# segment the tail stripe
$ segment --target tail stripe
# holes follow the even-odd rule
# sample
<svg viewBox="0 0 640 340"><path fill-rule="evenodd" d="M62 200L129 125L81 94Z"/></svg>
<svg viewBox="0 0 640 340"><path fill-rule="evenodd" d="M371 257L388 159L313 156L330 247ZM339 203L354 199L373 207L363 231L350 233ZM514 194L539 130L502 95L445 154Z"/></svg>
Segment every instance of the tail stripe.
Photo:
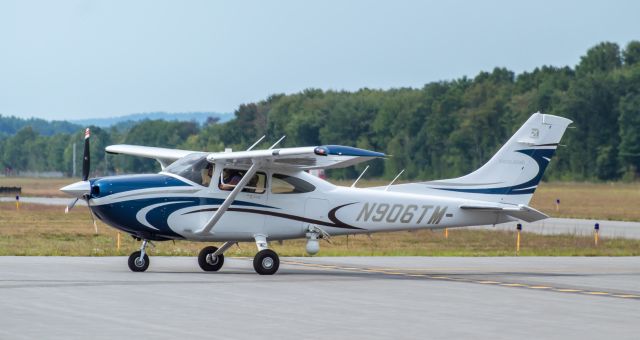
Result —
<svg viewBox="0 0 640 340"><path fill-rule="evenodd" d="M479 188L475 189L471 188L445 188L429 187L434 189L458 192L481 194L517 195L528 194L533 194L545 171L556 149L524 149L515 151L519 152L528 156L535 160L539 167L537 175L533 178L526 182L513 186L493 188Z"/></svg>

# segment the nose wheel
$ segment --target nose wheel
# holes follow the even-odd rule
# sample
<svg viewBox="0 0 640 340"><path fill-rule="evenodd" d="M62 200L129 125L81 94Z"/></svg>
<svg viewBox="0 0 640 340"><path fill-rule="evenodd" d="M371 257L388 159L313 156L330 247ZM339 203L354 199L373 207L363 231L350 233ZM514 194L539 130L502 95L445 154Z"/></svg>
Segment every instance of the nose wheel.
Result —
<svg viewBox="0 0 640 340"><path fill-rule="evenodd" d="M149 266L150 262L149 258L145 251L148 242L147 240L143 240L140 250L132 253L129 257L128 262L129 269L134 272L143 272L147 270Z"/></svg>
<svg viewBox="0 0 640 340"><path fill-rule="evenodd" d="M136 272L143 272L147 270L149 266L150 261L148 255L146 254L142 255L140 251L136 251L131 254L128 261L128 265L131 271Z"/></svg>

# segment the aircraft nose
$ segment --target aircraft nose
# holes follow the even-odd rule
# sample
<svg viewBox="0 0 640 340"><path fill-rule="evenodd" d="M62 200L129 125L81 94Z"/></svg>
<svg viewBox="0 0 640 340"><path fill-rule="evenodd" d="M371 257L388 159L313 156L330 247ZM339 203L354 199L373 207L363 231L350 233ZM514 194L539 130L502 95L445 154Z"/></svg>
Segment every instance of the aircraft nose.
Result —
<svg viewBox="0 0 640 340"><path fill-rule="evenodd" d="M91 186L89 181L79 181L66 186L61 188L60 190L65 193L71 196L80 198L87 194L90 194L91 190Z"/></svg>

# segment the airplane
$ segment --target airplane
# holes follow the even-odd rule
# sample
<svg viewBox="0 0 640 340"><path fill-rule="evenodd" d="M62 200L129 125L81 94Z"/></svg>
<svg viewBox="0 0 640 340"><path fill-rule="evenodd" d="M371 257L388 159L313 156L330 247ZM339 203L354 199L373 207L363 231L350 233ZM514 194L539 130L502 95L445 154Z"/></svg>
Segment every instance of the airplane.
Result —
<svg viewBox="0 0 640 340"><path fill-rule="evenodd" d="M153 158L160 163L161 171L156 174L121 175L89 179L90 158L89 149L90 130L86 130L81 181L65 186L60 190L76 198L67 206L67 212L81 199L86 201L92 215L112 227L129 234L141 242L140 248L129 256L128 265L133 272L144 272L150 265L147 246L151 241L184 240L202 242L222 242L221 247L207 246L201 250L198 257L199 266L205 271L219 271L224 263L224 253L238 242L255 242L258 251L252 261L255 272L262 275L272 275L279 270L279 256L269 246L269 242L294 239L307 239L306 250L311 256L319 252L319 241L332 236L426 229L436 229L495 224L519 220L531 222L549 217L528 205L567 127L573 122L566 118L537 112L532 115L486 164L467 175L457 178L400 184L366 188L356 188L357 179L350 187L335 185L306 172L310 170L341 168L378 158L388 157L384 153L338 145L278 148L280 140L266 149L254 150L263 140L264 136L244 151L205 152L132 145L112 145L105 148L108 153Z"/></svg>

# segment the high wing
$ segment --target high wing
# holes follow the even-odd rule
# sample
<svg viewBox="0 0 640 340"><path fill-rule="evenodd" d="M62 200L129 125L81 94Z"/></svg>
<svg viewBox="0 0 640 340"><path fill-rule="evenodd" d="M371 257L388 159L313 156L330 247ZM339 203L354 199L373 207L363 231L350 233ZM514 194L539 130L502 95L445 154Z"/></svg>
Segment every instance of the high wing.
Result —
<svg viewBox="0 0 640 340"><path fill-rule="evenodd" d="M297 169L301 170L339 168L345 167L376 158L386 157L384 153L376 152L352 147L336 145L324 145L326 146L287 148L231 152L211 153L207 155L207 160L212 163L222 162L236 164L250 167L247 172L203 227L197 230L194 234L203 235L210 233L218 221L234 201L236 196L253 176L258 169L279 168ZM124 154L157 159L163 169L174 161L196 152L194 151L149 147L129 145L114 145L106 147L106 152L114 154Z"/></svg>
<svg viewBox="0 0 640 340"><path fill-rule="evenodd" d="M217 153L212 153L207 156L208 162L226 161L237 164L248 165L258 161L263 163L262 168L284 168L305 170L314 169L326 169L347 167L362 162L377 158L386 157L384 153L376 152L352 147L336 145L326 145L324 146L288 148L248 151Z"/></svg>
<svg viewBox="0 0 640 340"><path fill-rule="evenodd" d="M169 165L173 162L187 155L198 152L196 151L183 150L177 149L173 149L153 147L132 145L121 144L119 145L111 145L106 147L106 152L112 154L122 154L156 159L161 165L162 169Z"/></svg>
<svg viewBox="0 0 640 340"><path fill-rule="evenodd" d="M255 162L259 161L262 168L298 169L302 170L340 168L346 167L376 158L386 157L384 153L376 152L347 146L333 145L324 145L326 146L285 148L261 150L210 153L206 158L210 162L226 161L237 165L250 166ZM156 159L161 165L163 169L173 162L189 154L203 152L184 150L121 144L108 146L105 151L112 154L122 154Z"/></svg>

